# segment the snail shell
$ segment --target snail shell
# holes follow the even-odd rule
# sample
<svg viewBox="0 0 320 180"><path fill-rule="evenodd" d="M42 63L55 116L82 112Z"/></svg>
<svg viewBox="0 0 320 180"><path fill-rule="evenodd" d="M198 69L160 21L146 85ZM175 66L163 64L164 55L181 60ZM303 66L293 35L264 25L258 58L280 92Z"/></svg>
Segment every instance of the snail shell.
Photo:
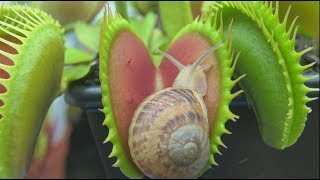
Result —
<svg viewBox="0 0 320 180"><path fill-rule="evenodd" d="M210 151L208 133L208 124L206 107L201 97L192 90L186 89L166 88L155 93L144 100L140 105L136 111L129 130L129 144L131 155L134 161L141 171L151 178L183 178L194 177L203 170L208 161Z"/></svg>

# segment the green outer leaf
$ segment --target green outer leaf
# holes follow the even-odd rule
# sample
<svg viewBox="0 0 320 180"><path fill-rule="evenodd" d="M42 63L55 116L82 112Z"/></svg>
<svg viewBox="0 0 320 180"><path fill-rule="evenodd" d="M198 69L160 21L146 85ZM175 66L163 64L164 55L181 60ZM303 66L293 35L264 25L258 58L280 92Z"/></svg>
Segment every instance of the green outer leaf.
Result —
<svg viewBox="0 0 320 180"><path fill-rule="evenodd" d="M159 1L159 9L162 25L165 32L170 38L174 37L178 31L186 25L192 22L193 18L191 8L190 2L188 1Z"/></svg>
<svg viewBox="0 0 320 180"><path fill-rule="evenodd" d="M90 26L90 25L80 21L78 21L78 22L74 24L74 29L77 37L81 44L82 44L86 47L92 52L98 52L99 48L99 32L100 30L98 26Z"/></svg>
<svg viewBox="0 0 320 180"><path fill-rule="evenodd" d="M155 28L157 16L154 13L150 12L141 20L137 19L130 19L130 25L134 28L137 33L139 37L144 43L147 48L148 48L149 52L152 52L154 49L159 48L165 44L168 43L168 37L164 36L162 32L159 29ZM160 65L162 61L162 56L158 54L149 53L152 58L154 64L157 69Z"/></svg>
<svg viewBox="0 0 320 180"><path fill-rule="evenodd" d="M230 111L229 106L233 98L235 98L241 91L232 94L231 91L233 87L242 77L235 80L230 79L232 78L234 68L233 59L231 55L231 45L230 38L231 34L228 34L228 38L224 39L223 36L223 31L220 27L218 22L216 21L212 23L208 21L203 22L196 20L193 23L188 25L181 30L175 37L173 41L183 35L191 32L195 32L200 34L208 39L212 46L220 42L224 42L223 46L216 50L215 52L217 56L218 63L222 79L221 78L220 85L220 96L219 109L217 112L217 119L214 120L215 122L212 128L212 134L208 137L210 138L211 154L207 167L199 175L203 174L206 170L210 168L211 164L217 165L214 159L214 154L221 154L218 148L219 145L226 146L222 143L221 136L225 133L231 134L225 127L225 123L230 119L235 119L239 117L235 115Z"/></svg>
<svg viewBox="0 0 320 180"><path fill-rule="evenodd" d="M94 19L94 18L101 9L105 4L105 1L32 1L28 4L31 6L39 9L49 14L62 25L64 26L70 23L72 23L76 21L80 21L89 22ZM21 4L27 3L30 1L25 1L22 3L21 1Z"/></svg>
<svg viewBox="0 0 320 180"><path fill-rule="evenodd" d="M286 27L286 19L281 23L279 22L278 11L278 2L273 13L272 4L257 2L223 2L220 4L216 3L212 5L212 10L217 17L222 11L222 17L225 24L233 20L233 48L242 52L238 64L235 71L236 76L245 72L248 76L239 84L243 89L253 108L257 117L261 134L266 144L278 149L283 149L295 143L302 132L305 124L307 114L312 110L305 105L313 99L306 97L307 93L316 89L307 88L304 84L308 79L301 74L308 66L301 66L299 63L300 58L306 51L297 53L294 49L296 29L293 31L293 23L287 32ZM292 39L289 38L292 32L294 32Z"/></svg>
<svg viewBox="0 0 320 180"><path fill-rule="evenodd" d="M147 14L149 12L157 12L158 8L158 1L132 1L130 2L132 6L136 9L143 15Z"/></svg>
<svg viewBox="0 0 320 180"><path fill-rule="evenodd" d="M28 169L36 141L38 135L43 121L51 103L53 100L59 88L63 68L64 52L63 32L59 24L46 14L36 9L20 6L15 6L9 7L5 6L1 9L0 20L0 26L1 38L5 33L5 29L22 42L21 45L11 43L2 39L0 41L10 45L20 53L15 55L1 51L0 53L14 61L14 66L8 66L0 64L1 68L8 72L11 78L7 79L0 79L0 84L7 88L7 92L0 95L0 99L5 103L0 108L0 113L3 117L0 120L0 178L21 178L25 176ZM14 23L11 20L4 20L4 15L15 19L18 22ZM16 24L10 28L6 28L7 24ZM19 36L23 33L25 37Z"/></svg>
<svg viewBox="0 0 320 180"><path fill-rule="evenodd" d="M94 55L91 54L79 49L70 47L67 47L65 51L65 65L67 65L79 63L86 63L90 62L94 59Z"/></svg>
<svg viewBox="0 0 320 180"><path fill-rule="evenodd" d="M32 157L38 160L42 160L44 159L46 154L48 151L48 137L49 139L47 132L46 133L45 123L43 123L43 126L42 126L37 139L34 152Z"/></svg>
<svg viewBox="0 0 320 180"><path fill-rule="evenodd" d="M115 1L115 4L117 13L119 13L123 18L128 19L127 6L127 1Z"/></svg>
<svg viewBox="0 0 320 180"><path fill-rule="evenodd" d="M116 163L112 166L119 167L123 174L130 178L141 178L144 176L138 170L134 168L134 164L129 160L121 144L121 141L118 132L113 114L111 108L111 101L109 96L110 92L109 90L108 71L108 64L109 50L114 39L117 35L121 31L126 29L134 33L133 29L125 19L118 15L113 16L109 14L105 18L101 28L100 61L99 65L100 70L99 75L101 83L102 99L103 107L104 105L103 111L106 117L103 124L107 126L109 130L109 133L105 143L109 141L113 144L113 148L111 153L109 157L115 156L117 159Z"/></svg>
<svg viewBox="0 0 320 180"><path fill-rule="evenodd" d="M71 82L78 80L86 76L90 71L92 65L90 64L78 64L80 65L68 66L64 68L61 83L61 85L58 93L57 96L61 95L68 87Z"/></svg>
<svg viewBox="0 0 320 180"><path fill-rule="evenodd" d="M151 51L161 46L166 43L168 43L168 38L165 36L163 34L160 30L156 28L156 30L155 28L152 35L151 42L149 47L149 51Z"/></svg>
<svg viewBox="0 0 320 180"><path fill-rule="evenodd" d="M82 78L86 75L87 75L90 70L91 66L92 65L87 64L85 65L78 65L70 67L65 67L63 74L63 81L69 82L77 80Z"/></svg>
<svg viewBox="0 0 320 180"><path fill-rule="evenodd" d="M130 19L130 23L133 28L134 28L137 33L139 37L144 43L148 48L149 46L151 37L154 28L156 24L156 20L157 16L153 13L148 13L142 20L136 19Z"/></svg>
<svg viewBox="0 0 320 180"><path fill-rule="evenodd" d="M162 32L158 29L154 29L150 42L150 45L148 46L149 52L151 52L155 49L158 48L162 50L167 49L168 43L168 38L162 34ZM163 56L159 54L151 53L150 55L155 66L157 69L160 66L163 59Z"/></svg>

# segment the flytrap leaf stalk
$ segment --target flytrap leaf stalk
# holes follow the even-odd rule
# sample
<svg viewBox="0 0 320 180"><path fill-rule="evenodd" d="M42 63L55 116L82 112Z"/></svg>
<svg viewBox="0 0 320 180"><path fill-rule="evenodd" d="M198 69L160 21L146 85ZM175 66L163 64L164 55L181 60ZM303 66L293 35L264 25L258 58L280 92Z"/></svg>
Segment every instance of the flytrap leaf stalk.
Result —
<svg viewBox="0 0 320 180"><path fill-rule="evenodd" d="M63 31L58 23L45 13L39 10L24 6L15 5L13 6L4 6L0 8L0 118L0 178L23 178L26 174L34 150L34 146L42 124L51 103L56 96L59 89L62 75L64 59L64 46Z"/></svg>

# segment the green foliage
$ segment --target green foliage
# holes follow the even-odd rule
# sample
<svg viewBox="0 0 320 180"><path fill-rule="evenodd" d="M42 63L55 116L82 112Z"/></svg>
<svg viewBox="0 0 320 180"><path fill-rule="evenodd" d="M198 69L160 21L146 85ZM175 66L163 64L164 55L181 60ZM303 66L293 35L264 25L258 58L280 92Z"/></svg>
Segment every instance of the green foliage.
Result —
<svg viewBox="0 0 320 180"><path fill-rule="evenodd" d="M189 1L160 1L159 4L159 11L161 18L162 26L165 33L171 38L175 36L178 31L186 25L191 23L193 19L192 14L190 3Z"/></svg>
<svg viewBox="0 0 320 180"><path fill-rule="evenodd" d="M99 43L100 35L99 37L100 31L100 27L98 26L90 26L90 25L80 21L74 24L74 30L76 34L77 38L83 46L84 45L90 52L95 53L93 52L98 52L99 48Z"/></svg>

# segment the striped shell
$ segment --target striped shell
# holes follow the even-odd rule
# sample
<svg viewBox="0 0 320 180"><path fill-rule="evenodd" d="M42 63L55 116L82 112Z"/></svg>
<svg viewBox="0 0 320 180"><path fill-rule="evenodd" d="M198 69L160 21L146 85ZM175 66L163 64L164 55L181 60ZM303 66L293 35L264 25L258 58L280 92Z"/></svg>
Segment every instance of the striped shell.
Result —
<svg viewBox="0 0 320 180"><path fill-rule="evenodd" d="M210 149L209 144L207 111L202 98L195 92L188 89L170 88L166 88L155 93L146 98L139 106L135 112L132 122L129 129L129 146L131 155L135 163L143 173L152 178L188 178L197 176L204 168L208 162Z"/></svg>

